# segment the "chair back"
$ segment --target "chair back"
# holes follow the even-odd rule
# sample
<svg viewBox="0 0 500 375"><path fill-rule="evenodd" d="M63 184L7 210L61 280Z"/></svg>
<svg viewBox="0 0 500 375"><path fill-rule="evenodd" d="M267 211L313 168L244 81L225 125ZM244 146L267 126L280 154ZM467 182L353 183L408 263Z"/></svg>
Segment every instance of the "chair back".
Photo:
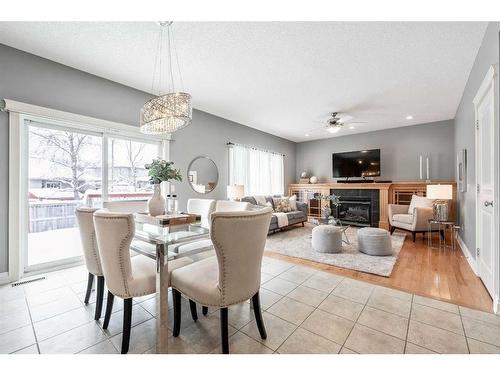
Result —
<svg viewBox="0 0 500 375"><path fill-rule="evenodd" d="M272 209L267 207L263 209L252 211L216 212L212 213L211 228L211 239L215 248L219 267L219 286L221 292L224 305L235 304L246 300L253 296L260 288L262 258L272 214Z"/></svg>
<svg viewBox="0 0 500 375"><path fill-rule="evenodd" d="M97 240L100 252L102 267L107 287L113 294L122 298L130 298L129 283L132 279L132 273L129 247L135 232L135 225L132 213L123 213L111 212L104 210L99 210L94 213L94 222Z"/></svg>
<svg viewBox="0 0 500 375"><path fill-rule="evenodd" d="M98 210L96 208L78 207L75 212L79 228L80 235L84 257L88 272L97 276L102 276L103 272L96 237L93 219L93 213Z"/></svg>
<svg viewBox="0 0 500 375"><path fill-rule="evenodd" d="M103 208L107 209L112 212L129 213L143 213L148 212L147 200L114 200L112 201L103 201Z"/></svg>
<svg viewBox="0 0 500 375"><path fill-rule="evenodd" d="M216 203L215 212L226 212L241 211L245 211L249 210L250 207L250 203L246 202L238 201L232 201L218 200Z"/></svg>
<svg viewBox="0 0 500 375"><path fill-rule="evenodd" d="M216 201L212 199L189 199L187 202L187 212L191 214L196 214L201 216L201 226L208 229L210 226L210 216L215 209L215 205Z"/></svg>

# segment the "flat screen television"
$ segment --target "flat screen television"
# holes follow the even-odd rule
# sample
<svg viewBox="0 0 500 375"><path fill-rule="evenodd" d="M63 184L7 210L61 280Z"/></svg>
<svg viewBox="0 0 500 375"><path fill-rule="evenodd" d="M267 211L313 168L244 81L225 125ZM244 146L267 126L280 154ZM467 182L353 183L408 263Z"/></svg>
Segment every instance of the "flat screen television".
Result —
<svg viewBox="0 0 500 375"><path fill-rule="evenodd" d="M333 178L363 177L366 178L380 176L380 149L373 149L371 150L367 150L347 152L337 153L332 153L332 162Z"/></svg>

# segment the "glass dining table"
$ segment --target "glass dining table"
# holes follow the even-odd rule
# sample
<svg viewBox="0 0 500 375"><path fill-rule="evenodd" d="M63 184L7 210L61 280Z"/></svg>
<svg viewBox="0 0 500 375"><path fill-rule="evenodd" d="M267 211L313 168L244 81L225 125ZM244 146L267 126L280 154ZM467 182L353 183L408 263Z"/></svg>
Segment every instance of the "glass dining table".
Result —
<svg viewBox="0 0 500 375"><path fill-rule="evenodd" d="M194 215L183 215L154 217L144 214L135 214L134 217L136 227L135 235L130 247L132 251L139 253L139 256L146 256L156 260L156 304L157 308L156 325L156 351L159 355L168 353L168 313L169 309L168 304L168 296L169 278L168 265L169 261L183 257L189 256L206 250L206 248L201 250L196 249L180 253L173 251L169 251L170 248L183 243L187 243L208 238L209 236L209 230L201 226L200 221L201 217ZM189 220L185 220L187 216Z"/></svg>

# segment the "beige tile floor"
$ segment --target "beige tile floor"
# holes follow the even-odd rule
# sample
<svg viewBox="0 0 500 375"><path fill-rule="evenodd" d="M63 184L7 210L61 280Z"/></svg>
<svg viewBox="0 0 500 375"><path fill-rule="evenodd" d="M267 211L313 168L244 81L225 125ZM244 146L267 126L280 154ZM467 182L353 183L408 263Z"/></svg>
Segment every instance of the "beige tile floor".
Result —
<svg viewBox="0 0 500 375"><path fill-rule="evenodd" d="M250 304L244 303L230 308L229 316L231 353L413 353L500 353L500 316L386 288L270 258L264 258L261 297L264 321L268 332L267 340L260 339ZM48 273L45 280L14 287L8 285L0 287L0 353L118 353L121 344L122 304L120 299L115 300L114 313L107 331L102 329L102 321L96 322L93 318L95 295L88 306L83 305L87 275L84 266ZM218 311L211 309L205 318L200 311L198 322L192 322L187 301L183 301L182 324L180 338L170 338L169 345L170 351L176 353L218 353L220 348ZM130 353L154 353L156 304L153 296L134 299Z"/></svg>

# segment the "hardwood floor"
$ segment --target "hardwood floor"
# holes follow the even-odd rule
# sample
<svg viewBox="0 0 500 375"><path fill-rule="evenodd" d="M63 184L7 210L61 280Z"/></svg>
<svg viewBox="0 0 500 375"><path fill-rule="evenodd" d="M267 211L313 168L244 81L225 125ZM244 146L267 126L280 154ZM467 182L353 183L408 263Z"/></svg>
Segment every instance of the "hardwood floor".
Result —
<svg viewBox="0 0 500 375"><path fill-rule="evenodd" d="M407 235L403 247L390 277L385 277L337 267L275 253L271 251L266 251L265 255L318 269L361 280L452 303L489 312L492 312L492 300L479 278L474 274L459 247L454 251L447 248L446 250L428 249L427 242L421 235L417 235L417 240L414 244L411 239L411 235Z"/></svg>

